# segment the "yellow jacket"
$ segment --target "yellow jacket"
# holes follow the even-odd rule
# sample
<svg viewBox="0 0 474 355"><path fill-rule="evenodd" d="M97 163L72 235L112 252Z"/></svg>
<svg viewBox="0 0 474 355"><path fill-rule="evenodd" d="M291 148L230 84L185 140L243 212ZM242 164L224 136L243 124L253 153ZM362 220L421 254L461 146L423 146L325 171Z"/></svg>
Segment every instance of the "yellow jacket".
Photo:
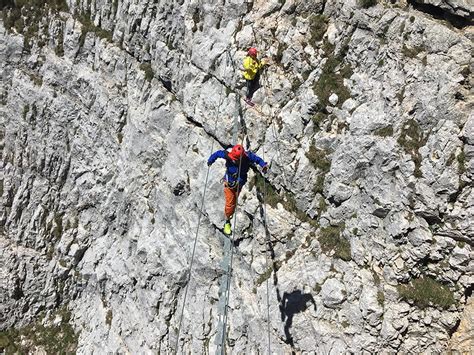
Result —
<svg viewBox="0 0 474 355"><path fill-rule="evenodd" d="M252 58L251 56L247 56L244 58L243 65L244 68L243 75L246 80L253 80L255 77L259 69L261 69L263 65L263 63L257 59Z"/></svg>

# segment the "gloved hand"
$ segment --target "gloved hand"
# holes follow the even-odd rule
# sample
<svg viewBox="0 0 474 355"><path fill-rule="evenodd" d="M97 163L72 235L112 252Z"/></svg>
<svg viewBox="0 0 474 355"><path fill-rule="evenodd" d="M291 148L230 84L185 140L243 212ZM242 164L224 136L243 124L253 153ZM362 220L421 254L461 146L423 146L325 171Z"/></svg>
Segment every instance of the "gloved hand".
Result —
<svg viewBox="0 0 474 355"><path fill-rule="evenodd" d="M208 161L207 164L207 166L211 166L212 164L212 162Z"/></svg>
<svg viewBox="0 0 474 355"><path fill-rule="evenodd" d="M267 173L268 169L268 164L266 164L266 165L262 167L262 173L265 174Z"/></svg>

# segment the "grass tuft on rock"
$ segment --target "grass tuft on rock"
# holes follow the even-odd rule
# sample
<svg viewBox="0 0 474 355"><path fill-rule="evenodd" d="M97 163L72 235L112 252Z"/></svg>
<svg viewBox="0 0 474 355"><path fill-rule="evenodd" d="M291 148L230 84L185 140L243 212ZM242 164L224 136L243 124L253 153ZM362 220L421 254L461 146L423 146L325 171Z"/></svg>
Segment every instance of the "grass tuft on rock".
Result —
<svg viewBox="0 0 474 355"><path fill-rule="evenodd" d="M456 157L458 164L458 170L461 175L465 173L466 171L465 161L466 159L464 151L465 150L461 150L460 154Z"/></svg>
<svg viewBox="0 0 474 355"><path fill-rule="evenodd" d="M320 234L318 239L321 247L322 251L327 254L334 251L334 257L347 261L351 261L351 249L350 244L348 240L342 236L345 226L344 224L340 224L336 226L331 226L324 228L320 229Z"/></svg>
<svg viewBox="0 0 474 355"><path fill-rule="evenodd" d="M422 131L418 124L415 120L411 119L412 120L408 120L402 128L401 133L397 141L406 153L410 154L415 164L414 175L419 178L422 176L421 170L420 170L422 158L419 152L419 148L425 145L427 138L423 137Z"/></svg>
<svg viewBox="0 0 474 355"><path fill-rule="evenodd" d="M329 172L331 165L331 161L327 158L328 152L325 150L316 148L314 145L311 145L308 151L305 155L313 166L324 173L325 173Z"/></svg>
<svg viewBox="0 0 474 355"><path fill-rule="evenodd" d="M384 137L393 136L394 131L392 126L388 126L386 127L380 128L374 131L374 135L381 136L379 137Z"/></svg>
<svg viewBox="0 0 474 355"><path fill-rule="evenodd" d="M323 38L325 33L326 33L328 25L328 19L325 15L319 14L314 15L314 14L310 16L309 21L310 34L310 38L309 42L314 45L317 42L321 41Z"/></svg>
<svg viewBox="0 0 474 355"><path fill-rule="evenodd" d="M0 347L5 354L28 353L35 353L42 349L48 354L64 354L75 353L77 346L77 342L78 338L69 322L70 320L70 312L64 307L55 314L61 316L61 322L57 325L42 325L43 318L41 317L38 321L20 329L11 328L0 332Z"/></svg>
<svg viewBox="0 0 474 355"><path fill-rule="evenodd" d="M150 63L142 63L141 65L140 63L140 68L145 74L145 79L150 82L154 77L154 72Z"/></svg>
<svg viewBox="0 0 474 355"><path fill-rule="evenodd" d="M358 4L363 8L369 8L375 6L377 4L377 0L358 0Z"/></svg>
<svg viewBox="0 0 474 355"><path fill-rule="evenodd" d="M418 307L422 309L434 305L439 306L446 309L455 303L454 294L448 287L429 277L414 279L409 285L398 285L397 289L400 296L403 300L410 300Z"/></svg>
<svg viewBox="0 0 474 355"><path fill-rule="evenodd" d="M322 107L325 107L329 105L329 96L334 93L339 97L338 104L339 106L350 97L350 92L344 84L344 78L349 78L352 74L352 69L348 64L344 64L343 61L347 49L347 45L343 46L339 54L334 54L334 46L325 41L323 47L327 57L327 59L323 65L321 74L317 82L313 86L313 91L317 96Z"/></svg>

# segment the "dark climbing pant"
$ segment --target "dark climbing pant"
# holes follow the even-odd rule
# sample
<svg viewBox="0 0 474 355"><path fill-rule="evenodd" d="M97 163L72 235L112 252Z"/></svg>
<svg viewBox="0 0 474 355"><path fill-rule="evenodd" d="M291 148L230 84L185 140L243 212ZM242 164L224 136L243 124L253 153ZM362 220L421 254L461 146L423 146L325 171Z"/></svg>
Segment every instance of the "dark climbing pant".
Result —
<svg viewBox="0 0 474 355"><path fill-rule="evenodd" d="M246 86L247 90L246 94L246 98L251 100L255 91L257 91L260 87L259 81L260 75L259 71L254 78L255 79L250 80L246 80Z"/></svg>

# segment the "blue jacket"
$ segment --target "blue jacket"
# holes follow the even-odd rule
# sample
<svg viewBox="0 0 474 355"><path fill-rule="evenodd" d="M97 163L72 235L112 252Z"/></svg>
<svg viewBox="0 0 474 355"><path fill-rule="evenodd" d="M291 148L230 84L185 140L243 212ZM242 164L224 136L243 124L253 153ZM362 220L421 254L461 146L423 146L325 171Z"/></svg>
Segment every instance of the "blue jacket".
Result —
<svg viewBox="0 0 474 355"><path fill-rule="evenodd" d="M218 150L211 155L208 160L208 165L212 164L219 158L226 159L226 166L225 181L232 187L237 181L241 187L246 183L247 179L248 171L251 165L258 164L263 168L267 163L257 155L249 151L246 152L241 161L239 160L234 161L228 156L228 152L225 150ZM239 175L239 164L241 164L240 167L240 178Z"/></svg>

